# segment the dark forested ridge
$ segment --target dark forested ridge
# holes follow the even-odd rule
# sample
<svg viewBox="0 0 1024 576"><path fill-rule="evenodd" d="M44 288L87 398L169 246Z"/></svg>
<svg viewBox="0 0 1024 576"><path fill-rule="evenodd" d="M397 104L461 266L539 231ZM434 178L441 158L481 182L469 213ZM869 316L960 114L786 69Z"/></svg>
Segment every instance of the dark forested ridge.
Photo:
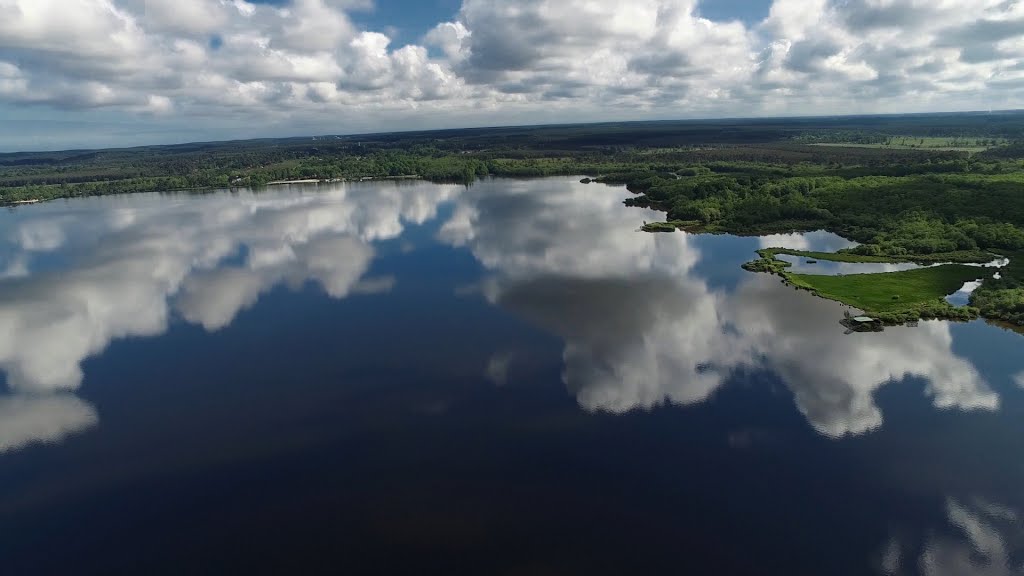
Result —
<svg viewBox="0 0 1024 576"><path fill-rule="evenodd" d="M634 195L625 202L666 212L669 223L650 226L658 231L686 227L692 230L746 234L825 229L859 242L854 255L921 261L972 261L1024 251L1024 112L892 116L656 122L493 128L204 143L122 149L0 154L0 204L89 195L263 185L276 181L303 179L324 180L405 177L468 183L482 176L586 175L609 184L625 184ZM1024 272L1016 261L998 281L990 279L975 294L971 302L982 315L1024 324Z"/></svg>

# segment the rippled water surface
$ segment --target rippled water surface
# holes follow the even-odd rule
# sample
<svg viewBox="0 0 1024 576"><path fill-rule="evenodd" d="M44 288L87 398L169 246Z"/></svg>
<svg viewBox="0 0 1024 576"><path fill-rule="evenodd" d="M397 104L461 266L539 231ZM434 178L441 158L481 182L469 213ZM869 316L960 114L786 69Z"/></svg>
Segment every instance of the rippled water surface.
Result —
<svg viewBox="0 0 1024 576"><path fill-rule="evenodd" d="M987 324L933 322L845 336L842 307L739 268L761 246L833 251L851 244L827 233L750 238L641 233L637 227L662 215L622 206L625 189L559 180L489 180L468 188L414 182L287 186L259 192L132 196L58 201L0 213L0 550L5 574L394 573L567 574L1011 574L1021 569L1024 538L1024 360L1021 336Z"/></svg>

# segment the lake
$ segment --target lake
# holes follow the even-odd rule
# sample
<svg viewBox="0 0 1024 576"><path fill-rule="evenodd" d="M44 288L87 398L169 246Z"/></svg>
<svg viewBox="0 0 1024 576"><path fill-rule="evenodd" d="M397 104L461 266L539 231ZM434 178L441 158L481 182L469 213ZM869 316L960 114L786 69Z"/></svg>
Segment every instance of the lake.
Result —
<svg viewBox="0 0 1024 576"><path fill-rule="evenodd" d="M261 191L137 195L57 201L7 210L0 214L0 555L6 574L405 573L556 574L1010 574L1020 569L1024 544L1024 362L1021 335L984 323L929 322L872 333L843 334L843 306L785 287L777 278L740 269L763 246L833 251L851 244L826 232L758 238L637 232L640 225L664 215L622 205L625 189L554 177L541 180L486 180L469 187L410 181L278 186Z"/></svg>

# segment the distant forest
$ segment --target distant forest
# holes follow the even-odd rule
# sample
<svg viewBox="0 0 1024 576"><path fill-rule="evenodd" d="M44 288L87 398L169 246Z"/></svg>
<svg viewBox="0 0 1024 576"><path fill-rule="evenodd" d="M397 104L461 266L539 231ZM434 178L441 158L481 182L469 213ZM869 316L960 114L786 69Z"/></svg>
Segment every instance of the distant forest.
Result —
<svg viewBox="0 0 1024 576"><path fill-rule="evenodd" d="M896 176L942 172L1013 170L1012 162L1024 156L1024 113L963 114L746 120L682 121L494 128L205 143L120 149L0 154L0 203L102 194L259 186L276 181L300 179L330 180L413 176L434 181L470 182L480 176L600 175L631 170L673 171L691 167L738 173L751 163L844 178L868 175Z"/></svg>

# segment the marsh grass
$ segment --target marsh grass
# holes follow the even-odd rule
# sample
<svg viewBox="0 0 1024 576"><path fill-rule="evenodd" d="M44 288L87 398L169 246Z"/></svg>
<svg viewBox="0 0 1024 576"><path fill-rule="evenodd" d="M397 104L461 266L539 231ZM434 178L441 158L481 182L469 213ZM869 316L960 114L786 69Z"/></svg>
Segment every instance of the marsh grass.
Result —
<svg viewBox="0 0 1024 576"><path fill-rule="evenodd" d="M945 302L944 297L957 291L967 282L980 279L987 273L986 269L958 264L949 264L940 266L897 272L832 276L784 273L784 277L793 286L811 291L821 297L838 301L862 310L868 315L876 316L885 321L935 317L958 319L969 319L978 315L974 308L957 307Z"/></svg>

